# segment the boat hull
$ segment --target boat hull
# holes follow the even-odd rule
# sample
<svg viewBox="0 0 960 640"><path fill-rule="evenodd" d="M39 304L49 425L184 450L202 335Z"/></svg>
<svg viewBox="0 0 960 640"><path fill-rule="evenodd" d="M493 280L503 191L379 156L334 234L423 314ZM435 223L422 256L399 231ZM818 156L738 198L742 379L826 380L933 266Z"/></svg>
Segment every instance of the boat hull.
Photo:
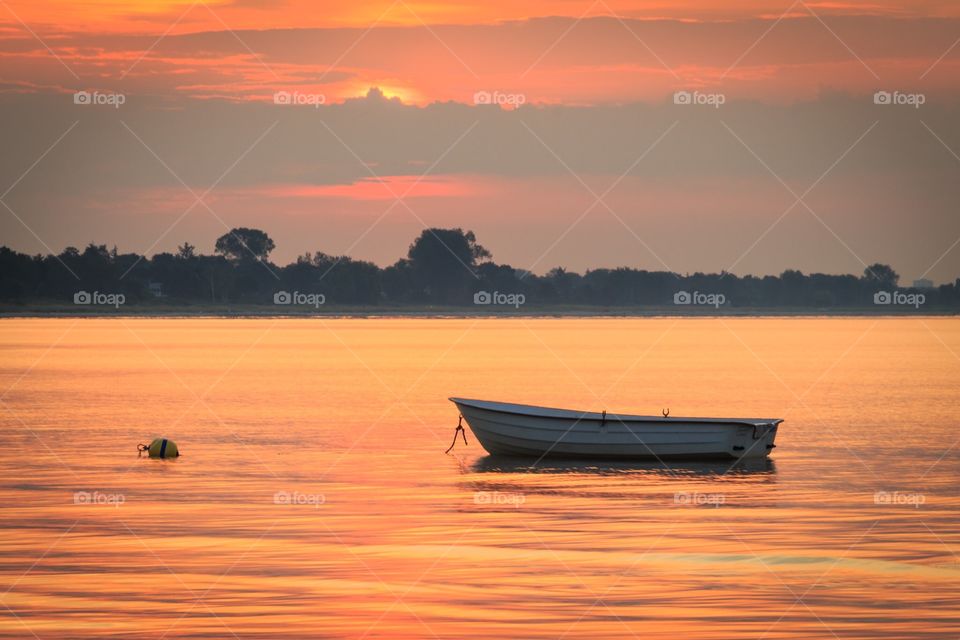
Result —
<svg viewBox="0 0 960 640"><path fill-rule="evenodd" d="M773 448L779 420L708 419L635 416L578 412L451 398L481 445L491 454L542 457L609 459L741 459L766 457Z"/></svg>

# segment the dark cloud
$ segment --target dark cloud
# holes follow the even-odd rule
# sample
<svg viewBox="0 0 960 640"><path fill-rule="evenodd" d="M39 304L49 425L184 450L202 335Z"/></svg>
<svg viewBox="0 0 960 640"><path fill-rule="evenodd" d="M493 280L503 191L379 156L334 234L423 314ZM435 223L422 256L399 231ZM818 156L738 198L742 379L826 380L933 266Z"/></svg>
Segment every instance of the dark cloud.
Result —
<svg viewBox="0 0 960 640"><path fill-rule="evenodd" d="M879 124L832 174L896 172L902 174L950 171L955 161L924 126L924 122L952 148L960 148L959 103L944 104L929 100L918 109L907 106L873 104L872 96L824 95L820 100L783 106L730 100L718 108L667 103L585 107L527 106L510 112L491 106L438 103L421 108L376 96L316 107L194 100L170 109L163 101L132 95L120 108L74 104L72 95L21 94L0 99L0 118L8 124L5 153L0 161L1 174L11 181L75 120L80 123L26 182L46 192L81 193L106 187L159 187L176 182L134 136L133 131L191 186L211 183L275 121L276 126L223 181L224 187L270 183L343 184L370 175L353 153L384 175L416 175L447 151L436 172L523 177L566 173L564 163L577 174L621 174L665 131L677 123L639 170L646 175L674 179L704 176L727 178L754 176L762 166L743 145L748 146L786 180L811 181L877 120ZM448 153L447 149L470 129L470 133Z"/></svg>

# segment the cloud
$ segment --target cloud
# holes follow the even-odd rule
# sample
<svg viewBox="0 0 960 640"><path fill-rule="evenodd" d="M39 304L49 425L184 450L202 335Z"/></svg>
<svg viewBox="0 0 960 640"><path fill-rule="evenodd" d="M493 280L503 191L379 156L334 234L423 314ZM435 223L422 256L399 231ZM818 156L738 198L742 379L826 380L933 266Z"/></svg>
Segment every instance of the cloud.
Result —
<svg viewBox="0 0 960 640"><path fill-rule="evenodd" d="M136 94L164 96L173 101L214 95L239 99L255 99L283 87L302 86L323 92L336 102L373 84L394 85L422 97L422 102L440 100L466 101L479 89L521 92L532 102L588 104L660 99L678 88L719 87L732 96L781 102L814 98L821 87L868 92L881 83L956 95L957 57L949 55L927 72L956 40L960 19L880 15L827 15L824 19L805 14L775 22L775 17L709 21L627 19L596 15L578 22L568 17L539 18L494 24L437 25L430 28L381 25L367 33L365 28L277 28L203 31L165 36L84 32L64 32L47 41L82 82ZM40 42L21 31L18 36L4 38L0 70L7 80L77 89L75 80Z"/></svg>
<svg viewBox="0 0 960 640"><path fill-rule="evenodd" d="M737 267L763 273L789 267L859 271L857 258L900 261L902 272L920 274L958 235L956 170L960 139L957 53L942 56L960 33L960 19L848 14L839 5L824 18L836 36L814 17L787 17L758 41L777 17L705 21L592 17L575 25L569 16L487 24L387 26L368 32L355 28L239 30L170 34L141 59L157 34L64 32L41 34L82 80L78 81L36 41L19 30L0 30L0 117L6 125L0 180L13 188L4 200L52 247L94 240L141 251L215 238L227 224L265 227L277 238L279 258L305 250L347 251L383 263L397 258L424 223L474 228L501 259L521 264L588 266L602 264L715 270L731 264L803 193L821 221L799 204ZM14 246L39 250L31 233L4 211L0 231ZM400 192L428 173L412 193L416 216L401 205L384 214L392 199L371 171ZM74 104L74 91L123 93L122 107ZM877 91L924 94L923 107L873 103ZM673 103L676 91L723 98L722 105ZM273 103L277 90L324 98L298 106ZM949 253L932 276L945 279L955 276L960 259ZM477 95L492 103L523 104L517 110L474 104ZM216 211L197 205L181 180ZM605 203L582 217L611 184ZM658 258L646 250L638 237L656 246Z"/></svg>
<svg viewBox="0 0 960 640"><path fill-rule="evenodd" d="M365 98L319 107L195 100L173 109L134 95L121 108L74 104L71 95L8 95L0 99L0 119L12 123L0 165L4 184L11 185L74 121L79 123L14 188L6 200L52 247L98 240L144 251L171 225L180 224L157 248L168 249L187 238L198 244L223 232L223 224L265 227L278 239L279 257L305 250L347 251L385 264L397 258L424 223L474 228L501 259L523 265L548 252L539 266L635 265L664 268L635 238L646 238L669 267L682 271L728 267L794 202L794 196L814 187L805 200L824 219L825 227L800 204L738 268L763 273L789 267L858 272L858 259L832 236L833 228L862 259L899 261L900 271L919 275L960 233L955 213L957 161L943 145L960 150L960 105L930 100L919 109L904 105L876 105L871 96L830 93L814 101L777 105L731 99L720 107L668 103L591 106L524 106L516 110L448 103L413 107L374 93ZM379 223L392 200L374 197L381 188L370 170L399 192L428 172L412 205L416 216L401 205ZM15 246L33 248L33 237L10 215L0 218L0 230ZM177 220L193 202L181 179L199 195L215 184L207 199L217 218L198 205L181 225ZM593 204L612 185L618 186L605 198L617 215L599 205L553 249L551 244ZM932 275L943 280L954 276L960 261L950 254ZM357 247L354 240L376 223L380 226Z"/></svg>
<svg viewBox="0 0 960 640"><path fill-rule="evenodd" d="M219 182L223 186L295 183L311 185L349 184L371 177L364 163L383 176L419 175L435 162L437 173L511 176L564 175L570 169L579 174L619 175L668 129L675 127L656 147L656 161L643 165L645 175L681 180L691 176L733 177L757 174L758 164L743 142L786 179L812 180L878 119L878 129L858 146L855 161L835 168L836 176L848 171L915 173L948 169L952 156L929 152L939 144L922 125L921 118L949 144L960 148L958 102L940 102L930 97L920 110L906 105L875 105L872 96L830 93L810 102L776 105L729 99L719 108L669 102L592 106L525 106L509 112L492 105L474 106L448 102L415 107L375 94L341 104L313 106L276 105L271 102L235 103L220 100L192 101L170 110L164 101L130 95L121 107L74 104L72 95L23 94L0 98L0 119L18 124L10 134L0 168L12 180L75 120L78 125L26 182L47 191L82 192L109 186L159 186L179 183L152 154L156 153L180 178L197 189L212 183L242 155L243 159ZM272 126L269 134L248 150Z"/></svg>

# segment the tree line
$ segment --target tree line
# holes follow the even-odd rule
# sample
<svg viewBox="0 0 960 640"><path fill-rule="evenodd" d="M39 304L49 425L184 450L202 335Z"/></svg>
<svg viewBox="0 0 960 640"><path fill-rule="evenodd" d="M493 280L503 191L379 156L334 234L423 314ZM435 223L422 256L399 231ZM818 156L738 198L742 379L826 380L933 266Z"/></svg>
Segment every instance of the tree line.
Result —
<svg viewBox="0 0 960 640"><path fill-rule="evenodd" d="M0 301L9 305L73 303L79 292L98 292L122 296L126 304L180 305L297 304L296 292L328 305L363 306L470 306L475 305L627 307L693 305L733 308L839 308L866 307L892 312L894 306L960 310L960 280L933 288L899 288L899 276L889 265L872 264L860 275L806 274L790 269L777 276L737 276L726 272L684 274L628 268L592 269L582 274L556 267L542 276L495 261L470 230L427 228L410 244L407 256L384 268L370 262L320 252L304 254L288 265L277 265L268 258L276 245L263 230L236 227L216 240L213 254L202 254L186 242L174 253L164 252L149 257L92 243L82 250L69 246L57 255L28 255L0 246Z"/></svg>

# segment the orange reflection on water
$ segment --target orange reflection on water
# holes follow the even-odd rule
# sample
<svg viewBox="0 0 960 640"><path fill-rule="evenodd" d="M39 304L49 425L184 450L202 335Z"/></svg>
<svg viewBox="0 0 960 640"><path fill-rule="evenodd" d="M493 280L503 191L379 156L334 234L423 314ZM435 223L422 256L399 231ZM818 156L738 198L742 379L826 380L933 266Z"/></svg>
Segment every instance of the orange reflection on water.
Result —
<svg viewBox="0 0 960 640"><path fill-rule="evenodd" d="M0 540L0 635L7 637L288 637L787 638L956 637L960 630L960 503L955 490L960 453L956 441L960 328L954 319L729 319L203 319L5 320L0 323L3 396L0 500L4 511ZM444 457L457 418L450 394L639 413L765 415L785 417L773 459L734 468L716 464L600 463L506 460L487 457L473 438ZM134 446L157 435L176 439L184 456L175 462L137 459Z"/></svg>

